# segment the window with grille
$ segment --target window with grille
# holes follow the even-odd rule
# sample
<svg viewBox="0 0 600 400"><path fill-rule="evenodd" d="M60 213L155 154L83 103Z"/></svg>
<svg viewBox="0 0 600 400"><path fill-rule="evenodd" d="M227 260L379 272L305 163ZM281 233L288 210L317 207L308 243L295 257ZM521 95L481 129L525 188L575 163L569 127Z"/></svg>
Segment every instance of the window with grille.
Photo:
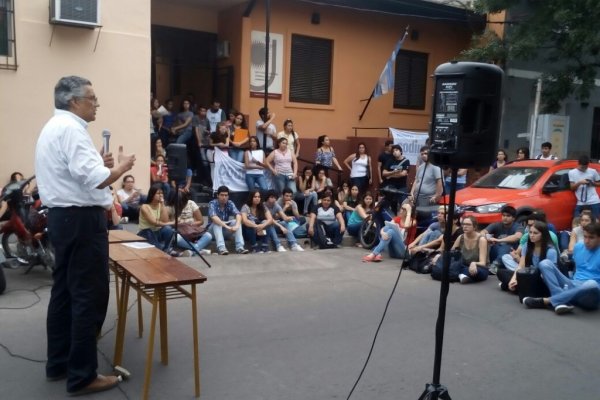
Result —
<svg viewBox="0 0 600 400"><path fill-rule="evenodd" d="M394 108L413 109L424 109L425 105L427 81L427 74L428 54L419 52L400 50L397 55L396 59L394 89Z"/></svg>
<svg viewBox="0 0 600 400"><path fill-rule="evenodd" d="M293 102L317 104L331 104L331 98L332 52L333 44L332 40L292 34L291 59L289 101Z"/></svg>
<svg viewBox="0 0 600 400"><path fill-rule="evenodd" d="M16 69L17 65L16 60L14 22L14 15L13 0L0 0L0 69Z"/></svg>

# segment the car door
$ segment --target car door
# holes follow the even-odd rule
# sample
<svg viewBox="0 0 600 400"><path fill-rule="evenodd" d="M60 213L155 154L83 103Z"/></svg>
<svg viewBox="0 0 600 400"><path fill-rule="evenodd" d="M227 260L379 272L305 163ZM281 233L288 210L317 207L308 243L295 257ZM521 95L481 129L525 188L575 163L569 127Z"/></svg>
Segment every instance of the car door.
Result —
<svg viewBox="0 0 600 400"><path fill-rule="evenodd" d="M568 175L569 169L560 169L549 175L549 176L543 184L540 195L540 201L539 208L541 208L546 212L548 221L556 226L557 230L570 230L572 222L573 213L576 203L576 199L574 194L570 189Z"/></svg>

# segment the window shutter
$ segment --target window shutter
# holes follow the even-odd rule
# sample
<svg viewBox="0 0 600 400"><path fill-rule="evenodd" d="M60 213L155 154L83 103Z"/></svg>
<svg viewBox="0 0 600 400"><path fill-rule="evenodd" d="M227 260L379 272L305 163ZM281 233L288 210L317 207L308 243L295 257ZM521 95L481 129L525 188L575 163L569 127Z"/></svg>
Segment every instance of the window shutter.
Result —
<svg viewBox="0 0 600 400"><path fill-rule="evenodd" d="M417 109L425 109L425 99L427 83L427 72L428 54L410 51L401 50L397 55L396 62L394 89L394 108Z"/></svg>
<svg viewBox="0 0 600 400"><path fill-rule="evenodd" d="M332 49L333 43L331 40L298 35L292 35L292 48L291 57L290 80L289 100L293 102L320 104L330 104L331 100L331 80L332 58Z"/></svg>

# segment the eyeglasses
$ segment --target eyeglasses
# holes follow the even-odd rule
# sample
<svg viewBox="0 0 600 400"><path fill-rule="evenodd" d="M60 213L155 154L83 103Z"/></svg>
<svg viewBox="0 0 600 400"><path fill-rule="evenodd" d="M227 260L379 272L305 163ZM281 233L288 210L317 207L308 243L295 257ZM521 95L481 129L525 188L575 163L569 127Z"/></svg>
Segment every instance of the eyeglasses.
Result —
<svg viewBox="0 0 600 400"><path fill-rule="evenodd" d="M98 104L98 98L95 96L80 96L76 98L85 99L87 99L91 101L92 103L97 104Z"/></svg>

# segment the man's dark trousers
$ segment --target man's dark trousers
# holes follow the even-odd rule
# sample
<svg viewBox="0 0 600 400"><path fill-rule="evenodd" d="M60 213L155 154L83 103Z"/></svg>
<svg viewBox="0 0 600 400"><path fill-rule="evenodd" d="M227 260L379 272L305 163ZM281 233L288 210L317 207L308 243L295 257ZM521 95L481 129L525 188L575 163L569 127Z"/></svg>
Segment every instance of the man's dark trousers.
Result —
<svg viewBox="0 0 600 400"><path fill-rule="evenodd" d="M56 267L53 273L54 283L48 308L47 323L48 357L46 372L48 377L56 377L67 373L67 392L76 391L90 384L97 377L97 352L96 341L106 315L109 297L107 211L100 207L69 207L67 208L51 208L49 212L48 227L50 240L55 249Z"/></svg>

